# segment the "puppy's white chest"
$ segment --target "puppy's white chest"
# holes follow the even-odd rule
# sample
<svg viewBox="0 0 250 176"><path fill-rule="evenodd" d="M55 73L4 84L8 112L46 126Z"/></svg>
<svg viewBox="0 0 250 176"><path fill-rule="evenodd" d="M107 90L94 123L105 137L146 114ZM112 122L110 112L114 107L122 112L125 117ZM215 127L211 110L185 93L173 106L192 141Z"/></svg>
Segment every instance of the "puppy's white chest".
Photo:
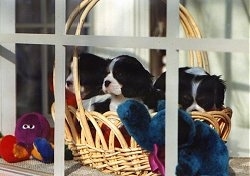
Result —
<svg viewBox="0 0 250 176"><path fill-rule="evenodd" d="M109 106L110 110L111 111L115 111L116 112L118 105L125 101L126 99L126 98L118 96L115 96L111 98L111 101Z"/></svg>
<svg viewBox="0 0 250 176"><path fill-rule="evenodd" d="M94 103L103 102L111 97L110 96L109 94L108 94L104 94L106 95L98 95L93 97L89 99L86 99L82 101L83 105L84 108L89 111L93 111L94 109L93 105Z"/></svg>

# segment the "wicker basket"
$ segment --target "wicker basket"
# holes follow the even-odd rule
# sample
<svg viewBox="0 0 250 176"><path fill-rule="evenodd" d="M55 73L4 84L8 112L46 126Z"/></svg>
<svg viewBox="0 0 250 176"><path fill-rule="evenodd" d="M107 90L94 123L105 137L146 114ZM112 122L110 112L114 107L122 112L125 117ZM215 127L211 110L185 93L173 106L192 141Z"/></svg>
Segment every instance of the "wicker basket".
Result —
<svg viewBox="0 0 250 176"><path fill-rule="evenodd" d="M81 162L85 166L89 166L97 169L104 173L111 173L117 175L158 175L151 171L148 160L148 152L142 149L135 141L132 137L125 136L121 129L119 127L121 123L115 112L107 112L103 114L96 112L90 112L85 110L82 104L80 93L80 85L79 85L77 60L78 58L77 48L76 46L73 55L73 74L77 105L77 109L67 106L66 105L65 124L65 140L69 147L73 151L74 160ZM192 113L193 118L205 120L211 123L225 141L230 131L230 125L231 111L228 107L222 111L216 111L204 113L200 113L196 112ZM80 32L87 14L99 0L83 0L72 12L66 24L66 33L67 33L76 17L81 16L76 30L75 35L80 35ZM184 7L180 4L180 20L187 37L201 38L201 36L197 26L192 17ZM205 68L208 72L209 68L208 61L206 52L194 51L190 51L190 66L194 66L195 62L199 66ZM110 130L108 137L104 134L102 127L104 126ZM52 104L52 116L54 117L55 110Z"/></svg>

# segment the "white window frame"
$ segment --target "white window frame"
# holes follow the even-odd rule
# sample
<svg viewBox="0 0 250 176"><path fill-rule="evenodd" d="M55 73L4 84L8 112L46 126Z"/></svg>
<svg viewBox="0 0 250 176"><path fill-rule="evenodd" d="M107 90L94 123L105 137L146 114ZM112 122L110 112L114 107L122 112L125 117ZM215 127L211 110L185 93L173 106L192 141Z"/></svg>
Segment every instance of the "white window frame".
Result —
<svg viewBox="0 0 250 176"><path fill-rule="evenodd" d="M0 42L0 131L4 134L13 134L13 130L15 126L16 122L16 93L15 89L16 85L15 66L15 43L10 43L8 42L4 43ZM0 0L0 34L15 34L15 5L14 0Z"/></svg>
<svg viewBox="0 0 250 176"><path fill-rule="evenodd" d="M179 38L179 23L177 23L179 16L179 5L177 0L167 0L167 37L130 37L108 36L99 36L87 35L77 36L65 35L64 31L65 21L65 0L55 0L55 34L25 34L15 33L9 29L13 29L13 19L15 19L14 0L0 0L0 48L0 74L0 100L1 130L5 125L9 125L8 121L9 117L7 113L10 109L6 108L5 99L12 99L8 105L15 110L15 99L14 95L9 96L5 93L4 89L8 88L14 92L15 83L9 79L14 79L14 74L8 75L8 81L6 82L6 76L3 70L9 65L3 62L3 51L6 49L14 53L14 43L29 44L55 45L55 69L56 73L55 80L55 107L56 111L55 130L55 152L54 175L64 175L64 147L64 121L60 119L64 116L64 112L65 108L63 103L65 99L64 84L65 62L65 45L94 46L102 47L135 48L162 49L167 49L167 69L168 75L166 83L167 88L166 97L168 101L167 108L166 138L167 143L166 152L167 157L166 162L167 175L175 175L175 167L177 163L177 115L178 77L179 55L178 50L199 50L219 52L236 52L249 53L249 44L247 39L229 39L215 38L193 39ZM15 69L11 63L9 71L15 73ZM4 17L9 17L10 21L5 21ZM5 26L9 23L10 27Z"/></svg>

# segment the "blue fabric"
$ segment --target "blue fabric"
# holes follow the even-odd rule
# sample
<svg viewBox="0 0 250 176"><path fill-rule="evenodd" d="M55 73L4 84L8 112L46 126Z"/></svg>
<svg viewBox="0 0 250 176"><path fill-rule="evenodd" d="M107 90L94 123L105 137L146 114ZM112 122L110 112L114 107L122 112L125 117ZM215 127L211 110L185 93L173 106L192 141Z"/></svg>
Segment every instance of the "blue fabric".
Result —
<svg viewBox="0 0 250 176"><path fill-rule="evenodd" d="M188 113L182 110L178 110L178 164L176 168L176 176L198 176L202 175L211 176L228 176L228 171L229 157L227 148L224 142L217 133L217 132L205 123L200 121L194 121ZM165 114L164 101L160 102L161 104L158 113L151 118L146 106L135 100L128 100L118 106L117 112L119 117L130 135L134 138L141 147L152 153L154 144L165 147Z"/></svg>
<svg viewBox="0 0 250 176"><path fill-rule="evenodd" d="M34 142L34 144L37 150L40 154L42 157L42 162L46 163L50 163L54 161L54 150L50 143L44 138L36 138Z"/></svg>

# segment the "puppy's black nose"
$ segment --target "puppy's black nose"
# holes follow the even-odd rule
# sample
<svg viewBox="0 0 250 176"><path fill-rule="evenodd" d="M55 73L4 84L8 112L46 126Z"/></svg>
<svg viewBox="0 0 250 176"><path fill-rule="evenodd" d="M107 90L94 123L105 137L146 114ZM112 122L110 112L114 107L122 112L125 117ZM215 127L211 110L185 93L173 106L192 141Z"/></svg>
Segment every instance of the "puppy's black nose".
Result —
<svg viewBox="0 0 250 176"><path fill-rule="evenodd" d="M73 85L72 81L66 81L66 84L68 87Z"/></svg>
<svg viewBox="0 0 250 176"><path fill-rule="evenodd" d="M104 83L105 87L108 87L111 82L108 80L107 79Z"/></svg>

